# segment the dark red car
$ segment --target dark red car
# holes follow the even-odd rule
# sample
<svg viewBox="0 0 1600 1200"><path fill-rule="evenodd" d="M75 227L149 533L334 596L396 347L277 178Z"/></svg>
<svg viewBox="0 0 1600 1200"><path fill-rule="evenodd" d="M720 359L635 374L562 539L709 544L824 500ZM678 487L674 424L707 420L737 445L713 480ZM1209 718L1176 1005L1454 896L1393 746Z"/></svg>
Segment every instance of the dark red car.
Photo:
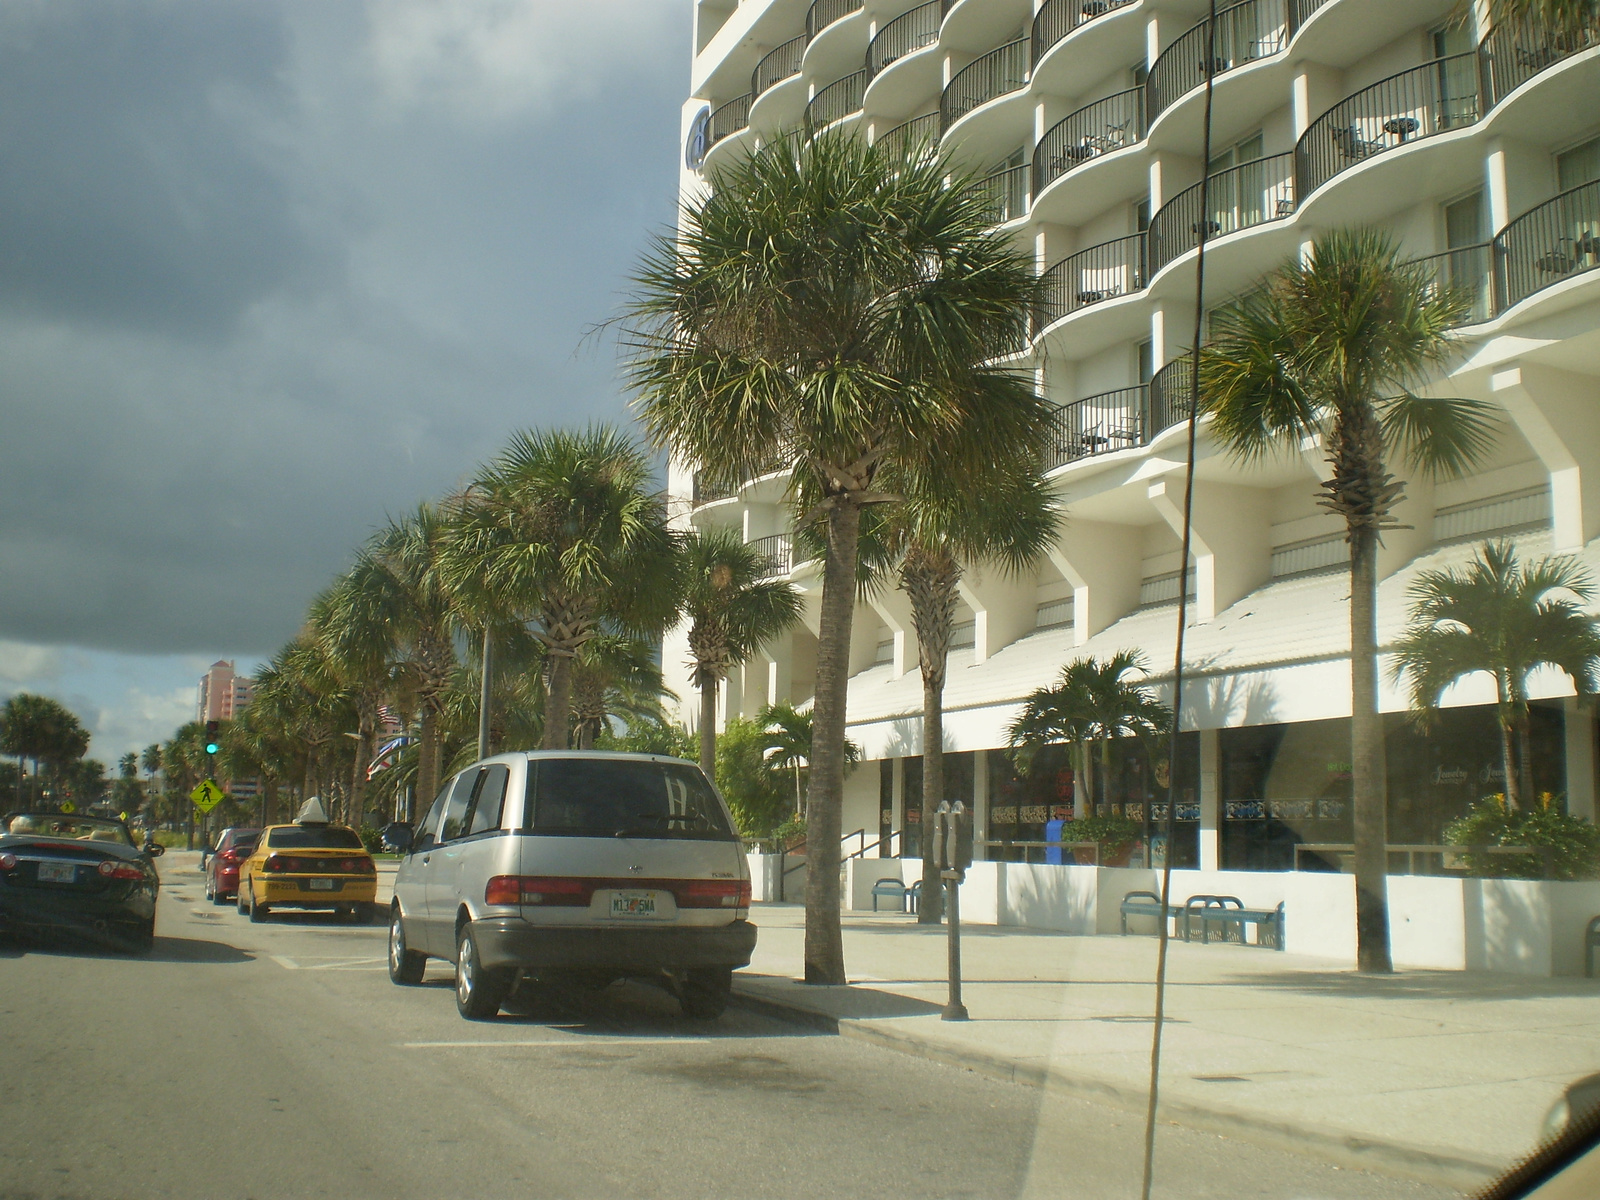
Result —
<svg viewBox="0 0 1600 1200"><path fill-rule="evenodd" d="M260 836L260 830L256 828L227 828L220 834L214 850L202 858L202 869L205 875L205 896L218 906L229 903L236 897L239 880L239 865L250 856Z"/></svg>

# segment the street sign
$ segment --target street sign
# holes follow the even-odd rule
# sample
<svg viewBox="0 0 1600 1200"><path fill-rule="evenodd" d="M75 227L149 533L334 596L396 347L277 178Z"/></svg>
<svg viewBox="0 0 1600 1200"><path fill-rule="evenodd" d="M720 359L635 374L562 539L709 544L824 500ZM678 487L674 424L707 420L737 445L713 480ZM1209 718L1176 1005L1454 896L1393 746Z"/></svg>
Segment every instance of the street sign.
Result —
<svg viewBox="0 0 1600 1200"><path fill-rule="evenodd" d="M191 793L191 799L195 807L204 813L209 813L223 799L224 794L213 780L207 779L197 786Z"/></svg>
<svg viewBox="0 0 1600 1200"><path fill-rule="evenodd" d="M69 800L60 805L60 811L66 814L70 814L76 812L76 807L74 803Z"/></svg>

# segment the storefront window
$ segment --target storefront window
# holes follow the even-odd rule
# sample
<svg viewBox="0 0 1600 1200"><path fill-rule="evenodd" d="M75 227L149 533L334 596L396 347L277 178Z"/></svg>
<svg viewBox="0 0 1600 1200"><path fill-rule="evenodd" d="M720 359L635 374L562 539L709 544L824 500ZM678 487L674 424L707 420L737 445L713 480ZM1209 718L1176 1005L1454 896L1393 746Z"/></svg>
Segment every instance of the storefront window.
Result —
<svg viewBox="0 0 1600 1200"><path fill-rule="evenodd" d="M894 850L892 845L894 816L893 779L893 759L881 759L879 765L879 857L892 857Z"/></svg>
<svg viewBox="0 0 1600 1200"><path fill-rule="evenodd" d="M1112 746L1112 767L1105 792L1109 797L1109 815L1120 816L1140 823L1144 829L1144 842L1153 852L1144 861L1159 867L1167 833L1169 786L1175 782L1178 796L1173 865L1177 867L1198 867L1200 805L1199 801L1200 745L1198 732L1179 733L1175 781L1166 766L1168 740L1164 737L1148 745L1136 739L1118 739ZM1152 766L1150 754L1157 756Z"/></svg>
<svg viewBox="0 0 1600 1200"><path fill-rule="evenodd" d="M1027 776L1019 774L1008 751L991 751L988 755L988 858L1000 861L1028 861L1027 848L1014 843L1043 842L1046 821L1074 817L1074 776L1070 766L1070 752L1067 746L1044 746L1035 753ZM1042 852L1034 847L1031 859L1042 862Z"/></svg>
<svg viewBox="0 0 1600 1200"><path fill-rule="evenodd" d="M922 852L921 815L923 776L923 760L921 756L904 758L904 838L903 856L920 857ZM970 813L973 809L976 755L972 752L946 752L943 757L944 775L944 799L953 802L960 800Z"/></svg>

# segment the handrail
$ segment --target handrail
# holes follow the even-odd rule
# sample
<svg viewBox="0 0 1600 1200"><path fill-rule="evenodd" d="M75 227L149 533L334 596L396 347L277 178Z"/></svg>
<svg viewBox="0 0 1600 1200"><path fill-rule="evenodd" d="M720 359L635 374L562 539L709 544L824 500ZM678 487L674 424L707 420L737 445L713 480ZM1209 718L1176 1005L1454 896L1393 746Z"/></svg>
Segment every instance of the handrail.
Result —
<svg viewBox="0 0 1600 1200"><path fill-rule="evenodd" d="M768 561L759 578L771 578L788 574L793 568L793 545L792 534L781 533L766 536L752 540L749 545Z"/></svg>
<svg viewBox="0 0 1600 1200"><path fill-rule="evenodd" d="M1454 289L1472 295L1473 305L1465 323L1471 324L1489 320L1495 308L1494 242L1485 242L1450 249L1411 260L1430 276L1433 288Z"/></svg>
<svg viewBox="0 0 1600 1200"><path fill-rule="evenodd" d="M693 507L698 507L735 496L739 490L736 483L713 480L697 469L693 476L691 502Z"/></svg>
<svg viewBox="0 0 1600 1200"><path fill-rule="evenodd" d="M1217 31L1211 42L1213 57L1209 64L1205 61L1209 19L1204 19L1180 35L1154 61L1147 80L1149 118L1152 122L1183 95L1203 85L1208 76L1214 77L1284 50L1288 40L1288 15L1285 0L1242 0L1216 12Z"/></svg>
<svg viewBox="0 0 1600 1200"><path fill-rule="evenodd" d="M1100 843L1092 841L1076 841L1072 842L1043 840L1039 841L1028 840L990 839L982 841L985 848L1018 848L1024 851L1024 860L1027 861L1027 850L1040 848L1083 849L1092 851L1094 861L1088 865L1099 866L1101 857ZM1072 865L1079 865L1075 861Z"/></svg>
<svg viewBox="0 0 1600 1200"><path fill-rule="evenodd" d="M727 137L748 127L752 96L748 93L720 105L711 112L708 125L708 148Z"/></svg>
<svg viewBox="0 0 1600 1200"><path fill-rule="evenodd" d="M955 74L942 93L940 103L941 133L963 116L990 100L1025 87L1029 79L1028 36L1024 35L982 55Z"/></svg>
<svg viewBox="0 0 1600 1200"><path fill-rule="evenodd" d="M809 39L814 39L821 31L837 21L863 8L863 0L813 0L807 11L805 22L805 36Z"/></svg>
<svg viewBox="0 0 1600 1200"><path fill-rule="evenodd" d="M1148 406L1149 385L1137 385L1096 394L1057 408L1052 416L1050 451L1047 469L1053 469L1078 460L1145 444L1145 419Z"/></svg>
<svg viewBox="0 0 1600 1200"><path fill-rule="evenodd" d="M1393 75L1340 100L1310 124L1295 145L1296 173L1304 197L1339 173L1371 157L1413 142L1476 123L1483 116L1475 51L1438 59Z"/></svg>
<svg viewBox="0 0 1600 1200"><path fill-rule="evenodd" d="M1146 286L1146 233L1140 232L1093 246L1072 254L1047 269L1043 275L1044 300L1035 314L1035 338L1048 325L1076 311L1107 299L1140 291Z"/></svg>
<svg viewBox="0 0 1600 1200"><path fill-rule="evenodd" d="M903 830L894 830L887 837L881 836L872 843L863 845L860 849L844 857L841 861L847 861L851 859L860 858L864 859L872 850L878 849L888 842L891 853L879 857L895 857L892 853L894 838L901 838L903 847Z"/></svg>
<svg viewBox="0 0 1600 1200"><path fill-rule="evenodd" d="M1568 277L1600 268L1600 179L1578 185L1525 212L1507 224L1494 238L1496 269L1498 273L1497 302L1501 310L1512 307L1523 299Z"/></svg>
<svg viewBox="0 0 1600 1200"><path fill-rule="evenodd" d="M1600 44L1600 25L1584 28L1556 31L1534 18L1524 18L1517 21L1496 25L1480 43L1479 50L1483 63L1483 74L1489 105L1497 104L1523 83L1562 60Z"/></svg>
<svg viewBox="0 0 1600 1200"><path fill-rule="evenodd" d="M1294 167L1295 154L1283 153L1247 162L1210 176L1208 238L1288 217L1296 210ZM1201 185L1197 183L1174 197L1155 214L1150 223L1149 268L1152 276L1173 260L1197 245L1201 226Z"/></svg>
<svg viewBox="0 0 1600 1200"><path fill-rule="evenodd" d="M1509 854L1538 856L1542 863L1543 879L1553 878L1554 849L1548 846L1514 846L1483 844L1462 845L1448 844L1391 844L1384 846L1387 853L1403 853L1407 855L1407 869L1405 874L1416 875L1416 858L1417 854ZM1354 854L1354 843L1297 843L1294 847L1294 871L1303 871L1300 861L1302 852L1324 854Z"/></svg>
<svg viewBox="0 0 1600 1200"><path fill-rule="evenodd" d="M753 100L766 90L781 81L799 74L802 68L804 51L809 39L804 33L779 45L761 58L752 72L750 96Z"/></svg>
<svg viewBox="0 0 1600 1200"><path fill-rule="evenodd" d="M1147 441L1152 441L1166 430L1185 423L1191 413L1191 383L1193 359L1191 354L1186 354L1168 363L1155 373L1150 382L1147 414L1145 424Z"/></svg>
<svg viewBox="0 0 1600 1200"><path fill-rule="evenodd" d="M939 35L942 15L940 0L931 0L911 9L890 21L879 29L869 45L866 57L866 67L870 78L897 60L936 42Z"/></svg>
<svg viewBox="0 0 1600 1200"><path fill-rule="evenodd" d="M978 181L975 186L983 195L990 209L990 221L995 224L1002 224L1026 215L1029 205L1029 179L1032 167L1024 164L994 172Z"/></svg>
<svg viewBox="0 0 1600 1200"><path fill-rule="evenodd" d="M863 69L836 80L816 92L806 107L805 116L808 129L814 132L862 110L868 73Z"/></svg>
<svg viewBox="0 0 1600 1200"><path fill-rule="evenodd" d="M1299 30L1312 15L1331 0L1290 0L1288 11L1288 15L1291 37Z"/></svg>
<svg viewBox="0 0 1600 1200"><path fill-rule="evenodd" d="M1048 49L1082 24L1136 2L1136 0L1046 0L1034 18L1032 62L1035 66Z"/></svg>
<svg viewBox="0 0 1600 1200"><path fill-rule="evenodd" d="M1132 88L1102 98L1074 111L1051 127L1039 141L1033 156L1034 196L1038 195L1055 179L1097 157L1142 141L1146 134L1145 109L1145 88Z"/></svg>
<svg viewBox="0 0 1600 1200"><path fill-rule="evenodd" d="M875 144L884 147L886 152L893 155L905 155L914 145L923 144L931 151L934 147L939 135L940 114L936 111L917 116L894 127L876 139Z"/></svg>

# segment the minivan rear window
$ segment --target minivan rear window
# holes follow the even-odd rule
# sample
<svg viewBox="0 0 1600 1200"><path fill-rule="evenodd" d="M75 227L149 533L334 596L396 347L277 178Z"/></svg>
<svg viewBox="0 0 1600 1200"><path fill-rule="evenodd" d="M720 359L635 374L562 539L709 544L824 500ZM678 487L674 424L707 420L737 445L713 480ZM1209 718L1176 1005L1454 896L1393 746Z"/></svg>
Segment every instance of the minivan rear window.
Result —
<svg viewBox="0 0 1600 1200"><path fill-rule="evenodd" d="M529 774L529 824L533 832L550 835L705 840L737 840L717 799L701 773L692 767L645 761L553 758L533 760Z"/></svg>

